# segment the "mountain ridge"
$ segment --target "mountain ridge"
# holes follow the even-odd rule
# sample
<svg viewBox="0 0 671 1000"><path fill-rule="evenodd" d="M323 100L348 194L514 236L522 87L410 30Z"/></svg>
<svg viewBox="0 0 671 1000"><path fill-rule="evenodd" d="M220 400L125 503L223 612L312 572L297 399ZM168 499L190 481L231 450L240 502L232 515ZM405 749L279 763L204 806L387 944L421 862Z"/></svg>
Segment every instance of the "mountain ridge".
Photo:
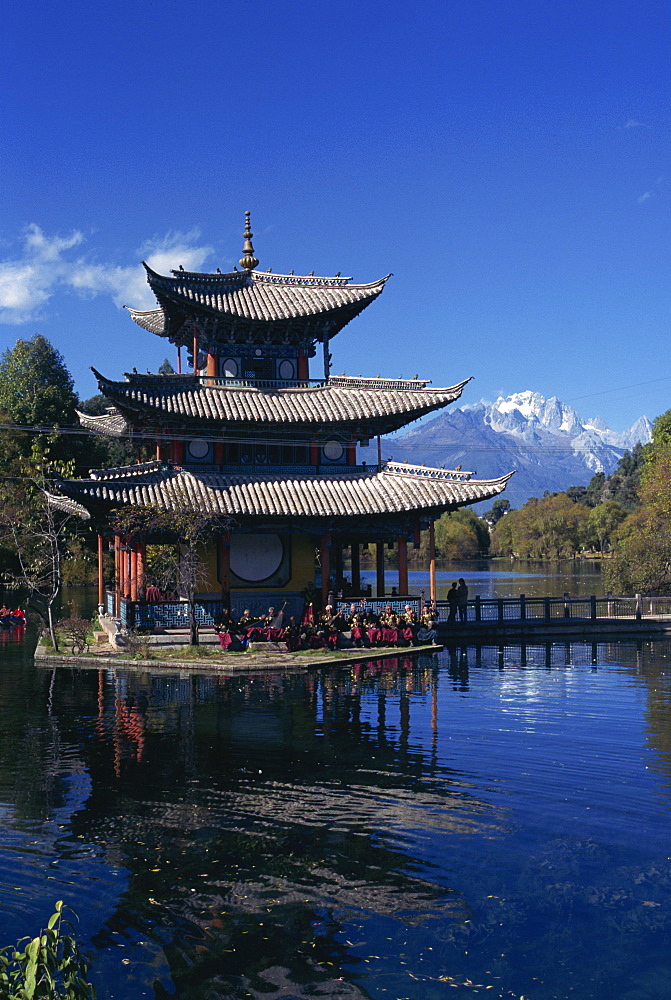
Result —
<svg viewBox="0 0 671 1000"><path fill-rule="evenodd" d="M514 470L516 474L511 480L504 494L513 507L519 507L531 497L565 490L574 485L586 485L596 472L613 473L622 455L639 443L644 444L651 440L651 421L645 416L638 418L630 428L621 432L611 430L599 416L582 419L575 409L554 396L548 398L530 389L490 402L483 400L444 412L412 428L404 434L382 440L383 457L411 463L452 468L461 465L483 479L495 478ZM361 455L363 460L376 462L377 450L370 446Z"/></svg>

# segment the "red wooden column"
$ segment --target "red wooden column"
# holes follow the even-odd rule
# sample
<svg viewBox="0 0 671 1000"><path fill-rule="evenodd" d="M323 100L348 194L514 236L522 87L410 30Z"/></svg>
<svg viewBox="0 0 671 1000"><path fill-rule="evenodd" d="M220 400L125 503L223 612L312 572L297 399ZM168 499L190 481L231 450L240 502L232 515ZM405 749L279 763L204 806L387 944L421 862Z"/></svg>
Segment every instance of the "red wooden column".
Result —
<svg viewBox="0 0 671 1000"><path fill-rule="evenodd" d="M124 543L122 537L119 536L119 598L125 598L126 578L126 553L124 550Z"/></svg>
<svg viewBox="0 0 671 1000"><path fill-rule="evenodd" d="M322 576L321 596L322 598L322 612L327 603L329 588L331 534L328 530L321 538L320 545L321 570Z"/></svg>
<svg viewBox="0 0 671 1000"><path fill-rule="evenodd" d="M435 535L434 522L432 521L429 527L429 565L430 587L430 601L436 602L436 569L435 546Z"/></svg>
<svg viewBox="0 0 671 1000"><path fill-rule="evenodd" d="M376 544L376 573L377 577L376 586L376 592L378 598L384 596L385 590L384 558L385 546L383 541L378 541Z"/></svg>
<svg viewBox="0 0 671 1000"><path fill-rule="evenodd" d="M130 573L129 587L130 593L130 598L133 602L138 600L138 568L137 549L135 544L131 544L129 553Z"/></svg>
<svg viewBox="0 0 671 1000"><path fill-rule="evenodd" d="M206 366L207 376L213 378L217 376L217 359L215 355L209 354L208 353L207 358Z"/></svg>
<svg viewBox="0 0 671 1000"><path fill-rule="evenodd" d="M122 567L123 581L122 591L123 595L126 599L130 599L131 595L131 546L127 539L123 541L123 546L121 554L122 558Z"/></svg>
<svg viewBox="0 0 671 1000"><path fill-rule="evenodd" d="M408 595L408 569L407 546L407 542L405 538L399 536L397 540L398 558L398 589L399 595Z"/></svg>
<svg viewBox="0 0 671 1000"><path fill-rule="evenodd" d="M104 574L104 540L102 534L98 533L98 540L97 550L98 558L98 604L105 606Z"/></svg>
<svg viewBox="0 0 671 1000"><path fill-rule="evenodd" d="M183 463L185 455L185 444L183 440L172 439L170 446L170 460L172 464L178 465Z"/></svg>
<svg viewBox="0 0 671 1000"><path fill-rule="evenodd" d="M121 563L120 540L119 534L115 532L114 537L114 614L118 617L120 610L121 576Z"/></svg>
<svg viewBox="0 0 671 1000"><path fill-rule="evenodd" d="M302 349L299 349L298 359L298 380L307 381L309 377L309 370L308 359L304 354Z"/></svg>
<svg viewBox="0 0 671 1000"><path fill-rule="evenodd" d="M137 599L141 600L145 600L146 580L146 545L143 543L138 543L137 548Z"/></svg>
<svg viewBox="0 0 671 1000"><path fill-rule="evenodd" d="M360 567L360 552L358 540L352 540L351 545L351 578L352 590L354 595L360 595L361 586Z"/></svg>

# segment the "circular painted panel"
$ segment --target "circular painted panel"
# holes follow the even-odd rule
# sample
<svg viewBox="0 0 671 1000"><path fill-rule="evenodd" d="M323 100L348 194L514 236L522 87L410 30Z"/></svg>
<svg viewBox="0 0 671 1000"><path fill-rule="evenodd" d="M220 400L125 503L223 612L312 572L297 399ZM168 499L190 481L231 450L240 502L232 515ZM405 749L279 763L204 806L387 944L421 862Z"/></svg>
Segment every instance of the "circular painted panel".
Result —
<svg viewBox="0 0 671 1000"><path fill-rule="evenodd" d="M324 444L323 451L325 458L330 461L337 461L342 458L344 451L344 446L338 439L331 439Z"/></svg>
<svg viewBox="0 0 671 1000"><path fill-rule="evenodd" d="M221 369L221 374L225 377L236 377L238 374L238 364L236 360L231 358L227 358L222 362Z"/></svg>
<svg viewBox="0 0 671 1000"><path fill-rule="evenodd" d="M208 456L209 450L209 444L205 440L195 439L188 442L188 452L191 458L202 459Z"/></svg>
<svg viewBox="0 0 671 1000"><path fill-rule="evenodd" d="M293 361L285 359L280 362L278 373L279 377L287 380L295 378L295 367Z"/></svg>
<svg viewBox="0 0 671 1000"><path fill-rule="evenodd" d="M231 537L230 552L230 567L232 571L239 579L250 582L258 582L268 578L279 568L282 562L284 552L282 540L278 535L269 534L261 535L250 535L233 533Z"/></svg>

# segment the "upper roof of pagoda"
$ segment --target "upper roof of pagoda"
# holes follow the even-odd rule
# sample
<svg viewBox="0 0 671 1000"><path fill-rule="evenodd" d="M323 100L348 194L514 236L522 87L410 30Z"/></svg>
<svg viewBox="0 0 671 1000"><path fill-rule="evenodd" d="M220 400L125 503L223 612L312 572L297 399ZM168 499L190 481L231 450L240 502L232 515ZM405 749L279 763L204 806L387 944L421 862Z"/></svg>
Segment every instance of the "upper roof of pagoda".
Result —
<svg viewBox="0 0 671 1000"><path fill-rule="evenodd" d="M167 338L177 345L191 345L195 331L212 344L270 343L300 345L329 340L381 293L390 275L368 284L353 284L351 277L283 274L256 271L258 260L253 254L248 216L240 270L224 273L201 273L175 269L168 275L160 275L144 263L149 284L157 299L160 308L143 311L129 309L132 319L148 331Z"/></svg>
<svg viewBox="0 0 671 1000"><path fill-rule="evenodd" d="M163 426L210 431L215 427L278 430L286 433L289 428L328 428L332 431L348 429L363 437L389 433L428 413L446 406L458 399L469 379L447 388L430 388L426 381L335 376L315 384L261 388L253 385L235 384L233 380L184 375L147 375L128 373L125 381L109 381L93 368L100 390L117 408L116 414L93 417L80 414L82 425L108 436L125 436L133 425Z"/></svg>

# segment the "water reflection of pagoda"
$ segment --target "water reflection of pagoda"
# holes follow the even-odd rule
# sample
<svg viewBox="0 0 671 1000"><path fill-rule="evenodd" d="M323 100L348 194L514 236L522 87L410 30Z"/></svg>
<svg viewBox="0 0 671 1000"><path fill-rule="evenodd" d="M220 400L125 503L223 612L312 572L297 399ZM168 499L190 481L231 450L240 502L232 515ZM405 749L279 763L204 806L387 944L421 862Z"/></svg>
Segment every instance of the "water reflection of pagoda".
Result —
<svg viewBox="0 0 671 1000"><path fill-rule="evenodd" d="M387 278L359 286L346 277L299 276L258 271L248 213L240 271L206 274L178 270L165 277L144 266L159 307L148 311L130 310L134 322L178 347L178 372L166 375L126 374L124 381L112 381L96 372L101 392L114 404L103 417L80 416L84 426L106 436L153 442L156 460L127 467L91 471L89 479L62 481L60 491L83 515L93 517L100 530L99 557L102 565L102 538L112 509L150 504L171 509L178 497L194 509L229 518L232 525L208 554L209 589L200 595L203 620L208 621L222 605L260 609L287 600L288 613L300 613L305 588L316 587L317 600L342 587L344 554L349 554L351 593L361 594L360 546L377 545L377 596L384 596L384 546L396 546L398 558L398 595L408 595L408 543L418 545L421 530L430 529L442 513L498 495L510 477L481 481L464 472L393 463L357 464L357 448L459 398L467 380L447 388L432 388L426 380L332 376L330 340L383 292ZM115 536L116 592L103 595L100 571L101 603L129 623L152 624L157 619L145 591L145 543ZM323 374L311 379L310 359L323 354ZM192 372L182 373L182 353ZM160 618L165 622L168 609L163 605Z"/></svg>

